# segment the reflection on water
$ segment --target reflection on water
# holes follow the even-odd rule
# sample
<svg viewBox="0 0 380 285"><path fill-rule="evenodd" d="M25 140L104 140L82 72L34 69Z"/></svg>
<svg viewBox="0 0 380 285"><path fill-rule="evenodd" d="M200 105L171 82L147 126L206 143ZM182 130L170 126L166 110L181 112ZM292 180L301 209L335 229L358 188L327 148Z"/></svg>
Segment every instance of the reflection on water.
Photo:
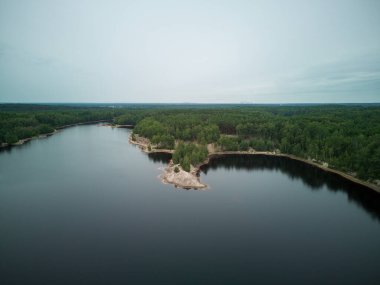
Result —
<svg viewBox="0 0 380 285"><path fill-rule="evenodd" d="M20 149L21 148L29 148L31 145L32 140L29 140L20 145L13 145L2 147L0 149L0 154L3 153L7 153L9 154ZM41 139L43 139L42 137Z"/></svg>
<svg viewBox="0 0 380 285"><path fill-rule="evenodd" d="M257 170L277 170L286 175L292 179L299 179L313 190L318 190L326 186L328 190L336 192L340 191L346 193L349 201L355 203L367 211L373 217L380 221L380 194L368 188L348 180L336 174L324 171L314 166L303 163L303 162L284 157L279 157L260 155L227 155L213 158L208 165L203 166L201 170L206 176L210 169L224 168L225 169L242 169L254 171Z"/></svg>
<svg viewBox="0 0 380 285"><path fill-rule="evenodd" d="M168 153L150 153L148 154L149 160L150 160L154 162L158 162L166 164L169 163L170 159L171 159L172 155Z"/></svg>

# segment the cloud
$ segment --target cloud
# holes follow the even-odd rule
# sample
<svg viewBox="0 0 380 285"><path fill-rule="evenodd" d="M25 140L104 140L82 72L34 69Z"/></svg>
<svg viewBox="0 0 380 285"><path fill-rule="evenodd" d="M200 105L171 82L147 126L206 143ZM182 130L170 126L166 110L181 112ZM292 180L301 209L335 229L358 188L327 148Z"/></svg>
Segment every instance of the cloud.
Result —
<svg viewBox="0 0 380 285"><path fill-rule="evenodd" d="M316 0L306 1L296 0L283 5L275 1L195 1L123 1L65 1L60 5L41 0L23 1L23 10L17 1L3 0L0 5L0 83L1 101L44 101L48 102L67 101L149 102L259 102L326 102L379 101L380 43L379 33L380 19L377 12L380 4L371 0L353 1L330 0L326 14L326 4Z"/></svg>
<svg viewBox="0 0 380 285"><path fill-rule="evenodd" d="M377 55L371 54L366 54L355 57L352 57L310 67L293 75L286 78L282 81L280 86L289 91L286 92L309 93L334 94L338 92L342 92L351 93L360 91L360 95L378 92L380 88L380 59Z"/></svg>
<svg viewBox="0 0 380 285"><path fill-rule="evenodd" d="M376 53L368 54L367 53L359 56L347 57L297 70L275 76L265 79L261 78L255 82L255 78L252 78L251 82L228 87L214 88L214 94L234 96L246 100L254 102L273 102L273 100L278 100L298 102L305 101L323 102L329 101L338 95L344 95L351 100L357 95L356 101L366 100L366 97L372 97L377 94L380 99L380 59ZM316 95L313 98L309 95Z"/></svg>

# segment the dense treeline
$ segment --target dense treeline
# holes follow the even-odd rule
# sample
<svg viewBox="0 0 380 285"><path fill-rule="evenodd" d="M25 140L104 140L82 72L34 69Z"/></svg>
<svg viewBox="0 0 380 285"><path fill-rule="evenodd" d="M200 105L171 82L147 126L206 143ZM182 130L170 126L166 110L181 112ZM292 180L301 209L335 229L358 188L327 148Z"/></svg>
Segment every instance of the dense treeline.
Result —
<svg viewBox="0 0 380 285"><path fill-rule="evenodd" d="M163 134L173 137L176 141L194 142L201 144L213 143L222 150L246 150L253 149L263 151L277 151L323 162L327 162L331 167L345 171L357 173L360 178L367 179L380 179L380 106L356 106L322 105L320 106L269 106L239 107L183 110L160 110L147 114L137 125L135 131L149 138Z"/></svg>
<svg viewBox="0 0 380 285"><path fill-rule="evenodd" d="M197 159L193 159L193 147L186 147L191 143L203 149L210 143L221 150L259 150L278 151L309 159L326 162L333 168L356 173L361 179L380 179L380 105L327 105L305 106L265 106L211 105L205 106L157 105L131 106L114 108L104 107L78 107L21 105L0 105L0 143L13 143L20 139L49 132L60 126L82 122L102 120L112 120L117 124L135 125L134 133L149 138L157 147L174 149L177 142L185 142L180 148L185 150L178 161L182 160L187 156L189 163L194 164Z"/></svg>

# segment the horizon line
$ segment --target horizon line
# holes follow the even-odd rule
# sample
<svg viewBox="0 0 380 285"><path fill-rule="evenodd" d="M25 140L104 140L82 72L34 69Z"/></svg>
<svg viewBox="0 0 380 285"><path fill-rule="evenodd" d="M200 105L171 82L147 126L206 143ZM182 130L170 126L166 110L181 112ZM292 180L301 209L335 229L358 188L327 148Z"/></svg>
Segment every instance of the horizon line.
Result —
<svg viewBox="0 0 380 285"><path fill-rule="evenodd" d="M280 103L270 102L257 103L251 102L227 102L223 103L217 102L90 102L92 101L84 102L41 102L35 101L37 102L0 102L0 104L23 104L27 105L38 104L47 104L51 105L58 104L114 104L135 104L140 105L144 104L167 105L211 105L209 104L216 105L297 105L301 104L306 105L304 104L311 105L344 105L348 104L352 105L369 104L380 104L380 101L374 102L278 102Z"/></svg>

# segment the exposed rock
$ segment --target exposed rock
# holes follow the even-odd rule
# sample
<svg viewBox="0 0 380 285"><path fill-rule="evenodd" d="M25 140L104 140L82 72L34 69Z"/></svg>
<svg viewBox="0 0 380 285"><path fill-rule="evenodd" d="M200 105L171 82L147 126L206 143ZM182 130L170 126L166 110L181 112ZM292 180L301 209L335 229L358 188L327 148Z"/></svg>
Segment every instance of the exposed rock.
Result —
<svg viewBox="0 0 380 285"><path fill-rule="evenodd" d="M198 189L205 188L208 186L207 185L200 183L198 176L197 176L195 171L191 171L190 173L183 170L180 166L181 165L175 165L171 163L164 169L164 171L161 177L163 182L173 184L177 187L181 187L187 189L192 189L190 188ZM178 167L179 171L177 172L176 173L174 169Z"/></svg>

